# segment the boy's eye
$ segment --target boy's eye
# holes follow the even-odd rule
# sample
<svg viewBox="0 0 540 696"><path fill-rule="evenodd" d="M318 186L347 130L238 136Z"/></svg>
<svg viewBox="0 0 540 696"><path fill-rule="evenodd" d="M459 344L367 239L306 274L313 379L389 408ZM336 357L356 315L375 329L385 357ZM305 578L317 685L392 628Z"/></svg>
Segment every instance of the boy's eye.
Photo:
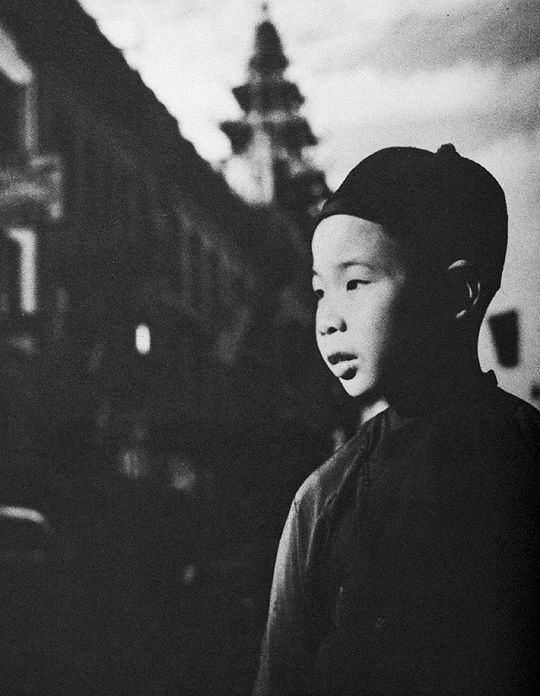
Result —
<svg viewBox="0 0 540 696"><path fill-rule="evenodd" d="M370 281L357 279L352 279L354 280L349 280L346 285L346 289L349 290L354 290L363 285L367 285L371 282Z"/></svg>

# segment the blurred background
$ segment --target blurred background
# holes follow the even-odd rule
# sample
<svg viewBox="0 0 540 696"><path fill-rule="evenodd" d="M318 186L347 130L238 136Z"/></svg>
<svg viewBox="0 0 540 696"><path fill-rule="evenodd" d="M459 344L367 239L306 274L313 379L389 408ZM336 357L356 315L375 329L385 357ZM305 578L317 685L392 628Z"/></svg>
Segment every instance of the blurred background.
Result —
<svg viewBox="0 0 540 696"><path fill-rule="evenodd" d="M212 0L0 0L0 692L36 694L249 694L253 682L279 534L296 488L356 429L363 412L328 376L313 341L309 240L318 208L360 159L387 145L413 145L434 150L446 141L491 170L506 191L510 217L510 242L502 288L492 304L481 335L480 352L484 369L494 369L503 387L538 406L540 402L539 308L540 220L540 9L534 0L385 0L294 0Z"/></svg>

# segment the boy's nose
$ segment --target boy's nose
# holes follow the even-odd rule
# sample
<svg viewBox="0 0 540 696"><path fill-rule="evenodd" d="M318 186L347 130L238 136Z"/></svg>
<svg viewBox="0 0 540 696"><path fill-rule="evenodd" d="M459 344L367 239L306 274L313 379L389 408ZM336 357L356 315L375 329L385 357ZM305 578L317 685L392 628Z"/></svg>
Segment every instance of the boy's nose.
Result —
<svg viewBox="0 0 540 696"><path fill-rule="evenodd" d="M341 314L329 308L320 312L317 318L317 329L321 335L325 335L332 334L336 332L342 332L346 330L346 324Z"/></svg>

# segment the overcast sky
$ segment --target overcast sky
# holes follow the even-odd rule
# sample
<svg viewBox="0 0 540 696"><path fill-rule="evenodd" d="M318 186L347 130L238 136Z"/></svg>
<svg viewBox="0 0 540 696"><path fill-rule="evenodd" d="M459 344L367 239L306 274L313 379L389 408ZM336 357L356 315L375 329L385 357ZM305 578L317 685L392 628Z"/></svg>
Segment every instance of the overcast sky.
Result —
<svg viewBox="0 0 540 696"><path fill-rule="evenodd" d="M538 129L540 36L540 2L532 0L364 0L273 0L269 8L291 62L289 78L297 81L306 98L305 112L322 141L316 157L327 171L331 184L336 185L360 156L383 144L412 143L434 148L443 140L453 139L458 148L471 153L490 149L494 144L518 134L529 135ZM215 160L228 154L228 141L217 128L217 122L240 113L229 89L245 79L247 61L252 51L254 27L260 16L260 3L255 0L81 0L82 6L95 17L107 37L124 49L129 62L138 69L149 86L179 120L181 129L206 159Z"/></svg>
<svg viewBox="0 0 540 696"><path fill-rule="evenodd" d="M320 141L314 157L326 174L331 187L336 187L354 164L372 151L390 145L413 145L434 150L444 142L453 142L460 153L481 162L497 177L507 192L512 231L504 285L493 309L519 308L524 318L524 357L529 378L540 376L540 312L537 307L540 294L540 2L536 0L294 0L270 0L270 15L280 34L290 65L288 78L297 82L306 99L304 111ZM261 18L260 2L253 0L81 0L81 4L97 21L110 40L124 50L126 57L179 122L181 131L207 160L216 161L228 155L228 142L218 129L219 121L240 115L230 89L245 80L247 63L252 51L255 25Z"/></svg>

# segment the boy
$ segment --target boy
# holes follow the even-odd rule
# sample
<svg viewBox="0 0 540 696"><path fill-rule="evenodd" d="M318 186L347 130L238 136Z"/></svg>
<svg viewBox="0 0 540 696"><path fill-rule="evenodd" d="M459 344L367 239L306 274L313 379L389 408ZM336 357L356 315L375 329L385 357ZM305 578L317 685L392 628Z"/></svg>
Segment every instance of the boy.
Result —
<svg viewBox="0 0 540 696"><path fill-rule="evenodd" d="M348 394L381 404L378 411L329 461L311 475L296 494L280 543L255 695L337 694L404 695L532 694L533 571L540 422L538 411L497 387L494 373L482 374L477 356L478 332L488 304L499 287L506 250L507 214L504 193L496 181L481 165L460 156L452 145L443 145L437 153L406 147L387 148L372 155L356 166L324 206L313 237L314 289L317 300L316 329L319 351Z"/></svg>

